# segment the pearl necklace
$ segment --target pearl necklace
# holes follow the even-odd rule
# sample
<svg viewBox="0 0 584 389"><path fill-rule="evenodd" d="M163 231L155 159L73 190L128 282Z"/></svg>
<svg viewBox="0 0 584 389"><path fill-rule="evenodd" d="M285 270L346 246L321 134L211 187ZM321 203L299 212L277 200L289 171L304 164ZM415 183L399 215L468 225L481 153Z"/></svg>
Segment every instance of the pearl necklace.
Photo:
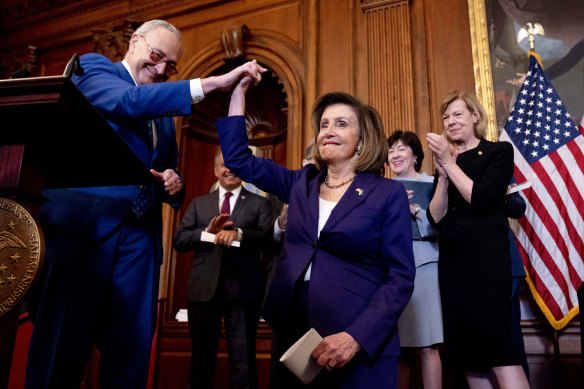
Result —
<svg viewBox="0 0 584 389"><path fill-rule="evenodd" d="M329 188L334 189L338 188L352 181L353 181L356 176L355 175L347 180L347 181L342 182L339 184L333 185L328 183L328 176L329 175L325 176L324 184Z"/></svg>

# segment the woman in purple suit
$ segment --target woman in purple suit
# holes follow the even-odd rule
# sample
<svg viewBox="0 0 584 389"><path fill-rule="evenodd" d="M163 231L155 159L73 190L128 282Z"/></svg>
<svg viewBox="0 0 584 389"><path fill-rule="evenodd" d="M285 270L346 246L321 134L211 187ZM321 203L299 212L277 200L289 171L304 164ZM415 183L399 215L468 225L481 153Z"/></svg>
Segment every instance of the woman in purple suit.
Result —
<svg viewBox="0 0 584 389"><path fill-rule="evenodd" d="M308 164L301 170L290 170L275 164L270 160L254 157L249 149L244 118L246 90L251 80L243 79L233 92L228 116L216 122L226 166L244 180L278 196L282 201L289 204L288 219L281 257L265 303L263 316L279 335L280 355L310 328L315 328L324 339L311 353L317 364L325 368L308 387L323 388L396 388L399 345L397 321L412 293L415 270L412 248L411 225L407 195L402 184L382 177L388 150L381 120L377 112L346 93L328 93L317 100L312 113L315 147L314 164ZM278 388L303 387L300 381L283 368L272 371Z"/></svg>

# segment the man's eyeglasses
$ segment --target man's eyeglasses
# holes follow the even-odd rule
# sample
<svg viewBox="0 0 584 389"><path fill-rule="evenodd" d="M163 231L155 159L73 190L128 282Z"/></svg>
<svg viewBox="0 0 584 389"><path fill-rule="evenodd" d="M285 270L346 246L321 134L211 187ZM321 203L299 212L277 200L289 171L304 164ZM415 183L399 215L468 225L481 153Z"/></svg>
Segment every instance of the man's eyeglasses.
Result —
<svg viewBox="0 0 584 389"><path fill-rule="evenodd" d="M175 75L179 72L178 71L174 62L170 62L161 54L157 52L152 49L144 36L140 35L144 40L145 41L150 52L150 59L157 64L159 64L163 62L166 62L165 73L169 76Z"/></svg>

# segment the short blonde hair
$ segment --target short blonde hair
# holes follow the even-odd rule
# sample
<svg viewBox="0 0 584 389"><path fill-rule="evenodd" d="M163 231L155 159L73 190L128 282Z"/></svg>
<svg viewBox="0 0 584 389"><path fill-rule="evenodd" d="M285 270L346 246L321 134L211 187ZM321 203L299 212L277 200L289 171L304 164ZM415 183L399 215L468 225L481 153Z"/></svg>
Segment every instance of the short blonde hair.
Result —
<svg viewBox="0 0 584 389"><path fill-rule="evenodd" d="M388 151L388 147L385 136L382 120L379 114L373 107L361 103L358 99L344 92L330 92L320 97L315 101L312 112L312 125L314 132L314 144L317 145L317 138L320 131L320 121L325 110L330 106L337 104L343 104L352 108L357 117L359 128L359 136L362 147L361 151L355 166L355 171L360 172L367 171L382 176L385 170L385 163L387 159ZM326 165L319 153L318 147L313 147L313 155L316 167L320 170Z"/></svg>
<svg viewBox="0 0 584 389"><path fill-rule="evenodd" d="M482 138L487 135L488 127L488 121L486 112L482 105L477 98L475 94L466 90L453 90L446 95L442 101L440 109L440 115L443 116L448 106L454 101L459 99L464 102L471 113L477 113L478 119L474 127L474 133L477 138ZM443 133L447 139L451 141L446 131Z"/></svg>

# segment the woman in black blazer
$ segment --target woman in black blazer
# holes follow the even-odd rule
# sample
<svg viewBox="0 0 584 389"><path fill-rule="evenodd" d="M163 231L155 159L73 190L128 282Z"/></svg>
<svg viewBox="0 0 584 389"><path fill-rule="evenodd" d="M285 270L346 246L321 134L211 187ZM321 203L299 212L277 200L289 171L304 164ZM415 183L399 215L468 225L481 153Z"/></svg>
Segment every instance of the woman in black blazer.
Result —
<svg viewBox="0 0 584 389"><path fill-rule="evenodd" d="M451 365L464 370L470 389L494 387L490 372L501 388L528 388L529 384L521 365L521 360L514 350L511 333L511 268L505 205L505 194L514 169L512 145L505 142L490 142L484 139L487 129L487 119L484 109L474 95L466 91L454 91L444 98L441 110L444 125L443 136L431 133L427 135L428 147L433 153L438 177L435 181L434 194L428 209L428 219L437 225L439 232L439 278L442 300L446 357Z"/></svg>

